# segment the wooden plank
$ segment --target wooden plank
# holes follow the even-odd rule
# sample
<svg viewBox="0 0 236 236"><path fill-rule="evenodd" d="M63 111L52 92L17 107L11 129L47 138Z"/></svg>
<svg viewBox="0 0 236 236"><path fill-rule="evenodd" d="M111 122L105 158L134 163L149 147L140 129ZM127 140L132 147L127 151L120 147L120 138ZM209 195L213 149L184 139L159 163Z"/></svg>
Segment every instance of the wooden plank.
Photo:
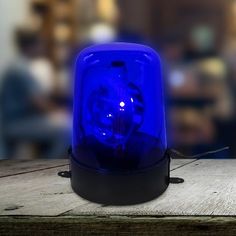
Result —
<svg viewBox="0 0 236 236"><path fill-rule="evenodd" d="M87 204L87 201L81 199L80 197L73 193L70 187L70 179L61 177L57 175L58 171L68 170L68 166L59 167L37 171L25 174L9 176L9 177L0 178L0 215L48 215L53 216L61 214L75 207L81 206Z"/></svg>
<svg viewBox="0 0 236 236"><path fill-rule="evenodd" d="M4 177L6 176L20 174L30 172L35 170L39 170L47 168L55 167L69 164L69 160L67 159L56 159L52 160L44 159L40 159L38 160L0 160L0 177ZM191 162L194 160L192 159L174 159L172 160L171 161L171 169L174 169Z"/></svg>
<svg viewBox="0 0 236 236"><path fill-rule="evenodd" d="M3 177L11 175L13 175L25 173L32 171L59 166L66 165L69 163L68 159L52 160L47 160L41 159L39 160L1 160L0 163L0 178Z"/></svg>
<svg viewBox="0 0 236 236"><path fill-rule="evenodd" d="M3 162L4 163L9 163L4 172L13 175L6 177L0 178L0 215L54 215L61 214L74 208L77 206L82 209L82 212L86 211L86 204L90 206L90 210L99 206L99 204L89 203L72 192L69 179L59 177L56 173L60 170L68 170L69 166L66 166L51 168L51 166L65 163L68 161L62 160L48 161L44 160L43 162L37 162L33 161L31 165L29 162L17 162L16 167L13 166L15 161ZM171 168L176 168L185 165L194 160L178 160L180 159L171 161ZM22 171L28 171L29 173L22 174ZM2 165L0 169L4 170L4 165ZM48 166L52 169L47 169ZM47 168L42 170L41 168Z"/></svg>
<svg viewBox="0 0 236 236"><path fill-rule="evenodd" d="M13 217L0 217L0 236L9 235L17 235L21 236L30 235L42 235L46 236L57 235L68 235L72 236L83 235L83 236L90 235L94 235L115 236L119 235L126 236L135 235L139 236L148 235L155 235L167 236L171 235L192 236L206 236L213 235L217 236L228 235L236 235L236 217L156 217L127 217L123 216L117 217L101 217L91 216L89 217L23 217L19 218Z"/></svg>
<svg viewBox="0 0 236 236"><path fill-rule="evenodd" d="M42 170L46 168L61 166L69 164L69 160L67 159L60 159L50 160L44 159L41 159L37 160L1 160L0 163L0 178L2 177L6 177L10 175L14 175L26 173L31 172L37 170ZM171 169L174 169L191 162L195 160L191 159L174 159L172 160L171 161Z"/></svg>
<svg viewBox="0 0 236 236"><path fill-rule="evenodd" d="M170 175L184 178L185 182L181 184L171 184L165 193L155 200L142 204L131 206L124 206L120 207L114 206L103 206L92 204L93 203L72 210L64 215L100 215L105 216L109 215L146 216L150 215L155 216L171 215L206 216L219 215L236 216L236 189L235 185L236 181L236 160L228 160L199 160L172 171Z"/></svg>

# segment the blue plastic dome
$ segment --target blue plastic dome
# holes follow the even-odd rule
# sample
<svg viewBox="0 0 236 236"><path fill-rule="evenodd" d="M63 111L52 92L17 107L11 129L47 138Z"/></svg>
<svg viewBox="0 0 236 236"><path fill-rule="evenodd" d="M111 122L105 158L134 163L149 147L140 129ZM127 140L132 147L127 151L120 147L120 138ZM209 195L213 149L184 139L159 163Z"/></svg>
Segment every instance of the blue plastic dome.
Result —
<svg viewBox="0 0 236 236"><path fill-rule="evenodd" d="M144 169L154 165L160 161L164 157L167 146L166 141L166 135L163 94L161 70L159 57L154 50L146 46L136 44L122 43L111 43L113 44L97 45L84 49L77 58L75 77L73 130L72 153L73 157L80 165L102 171L128 171Z"/></svg>

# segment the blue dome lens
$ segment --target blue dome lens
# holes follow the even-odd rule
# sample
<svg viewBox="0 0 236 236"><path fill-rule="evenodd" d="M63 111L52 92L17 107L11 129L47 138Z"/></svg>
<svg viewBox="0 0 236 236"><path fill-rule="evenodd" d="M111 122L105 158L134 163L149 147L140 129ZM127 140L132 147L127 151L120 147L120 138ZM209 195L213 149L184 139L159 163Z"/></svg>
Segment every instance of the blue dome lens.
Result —
<svg viewBox="0 0 236 236"><path fill-rule="evenodd" d="M143 113L143 106L141 98L141 95L134 85L130 86L127 84L122 84L120 83L119 87L107 86L102 86L92 91L90 96L88 100L89 116L89 123L92 127L94 134L99 141L107 145L112 146L116 146L125 143L129 137L131 133L138 129L139 126L141 125Z"/></svg>
<svg viewBox="0 0 236 236"><path fill-rule="evenodd" d="M79 163L85 166L99 170L112 171L126 171L147 168L159 162L164 156L167 148L166 137L162 83L159 57L151 48L141 45L121 43L115 43L106 45L98 45L85 49L78 58L76 66L74 104L73 137L73 142L72 146L73 154Z"/></svg>

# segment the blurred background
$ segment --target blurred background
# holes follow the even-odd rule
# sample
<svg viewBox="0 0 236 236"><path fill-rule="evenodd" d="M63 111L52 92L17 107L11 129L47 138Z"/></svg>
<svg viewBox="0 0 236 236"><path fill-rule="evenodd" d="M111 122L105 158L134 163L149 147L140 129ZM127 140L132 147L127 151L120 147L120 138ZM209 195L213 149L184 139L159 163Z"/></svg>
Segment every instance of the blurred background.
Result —
<svg viewBox="0 0 236 236"><path fill-rule="evenodd" d="M235 117L236 81L236 0L173 0L169 1L155 0L27 0L0 0L0 152L0 159L11 158L27 159L40 158L66 158L71 136L72 89L73 85L72 73L75 56L82 48L95 43L102 43L116 41L143 43L151 46L159 52L162 58L167 110L168 146L189 155L227 146L231 149L209 156L213 158L236 158L236 121Z"/></svg>

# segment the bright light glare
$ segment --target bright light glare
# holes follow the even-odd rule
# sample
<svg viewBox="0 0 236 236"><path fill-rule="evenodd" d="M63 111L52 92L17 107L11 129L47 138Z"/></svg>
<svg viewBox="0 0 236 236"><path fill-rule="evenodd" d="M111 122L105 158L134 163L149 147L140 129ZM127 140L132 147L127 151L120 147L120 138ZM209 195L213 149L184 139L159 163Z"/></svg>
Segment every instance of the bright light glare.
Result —
<svg viewBox="0 0 236 236"><path fill-rule="evenodd" d="M124 102L120 102L120 107L124 107L125 105L125 103Z"/></svg>

